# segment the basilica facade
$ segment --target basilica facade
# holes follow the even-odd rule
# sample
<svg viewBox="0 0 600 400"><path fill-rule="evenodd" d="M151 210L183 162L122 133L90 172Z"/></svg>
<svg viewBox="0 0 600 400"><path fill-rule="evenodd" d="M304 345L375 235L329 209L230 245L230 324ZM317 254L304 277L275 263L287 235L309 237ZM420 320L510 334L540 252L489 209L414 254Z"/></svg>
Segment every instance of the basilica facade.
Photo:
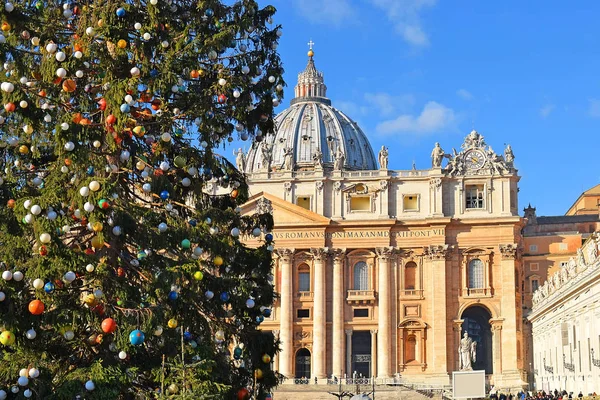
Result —
<svg viewBox="0 0 600 400"><path fill-rule="evenodd" d="M274 368L293 382L293 378L326 379L358 376L375 377L383 382L393 378L432 384L449 384L452 372L459 370L459 343L465 332L477 343L474 370L485 370L488 383L500 388L522 389L527 379L524 351L522 292L523 269L521 256L523 220L519 215L517 198L519 177L510 145L500 156L487 144L480 133L473 131L449 153L436 143L432 151L430 169L388 170L388 149L382 148L375 153L362 129L327 98L323 74L315 68L312 50L305 70L299 74L292 105L276 117L276 133L259 138L246 155L238 154L237 167L246 171L252 196L242 209L243 214L268 211L273 213L275 248L274 274L276 290L280 295L270 316L261 326L281 340L281 351L274 360ZM258 244L257 238L245 237L246 244Z"/></svg>

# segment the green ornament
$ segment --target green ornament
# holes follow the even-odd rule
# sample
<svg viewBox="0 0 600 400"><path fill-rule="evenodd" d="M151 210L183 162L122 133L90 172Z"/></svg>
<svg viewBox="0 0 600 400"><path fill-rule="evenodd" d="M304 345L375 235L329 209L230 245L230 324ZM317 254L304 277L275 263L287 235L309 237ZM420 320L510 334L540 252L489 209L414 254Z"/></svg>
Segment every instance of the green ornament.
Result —
<svg viewBox="0 0 600 400"><path fill-rule="evenodd" d="M43 5L44 4L40 1L37 1L35 5L36 9L40 10L41 8L42 10Z"/></svg>
<svg viewBox="0 0 600 400"><path fill-rule="evenodd" d="M185 166L186 162L186 158L182 156L176 156L174 160L174 163L177 167L182 168Z"/></svg>
<svg viewBox="0 0 600 400"><path fill-rule="evenodd" d="M181 243L181 247L184 249L189 249L191 246L191 242L187 239L183 239Z"/></svg>

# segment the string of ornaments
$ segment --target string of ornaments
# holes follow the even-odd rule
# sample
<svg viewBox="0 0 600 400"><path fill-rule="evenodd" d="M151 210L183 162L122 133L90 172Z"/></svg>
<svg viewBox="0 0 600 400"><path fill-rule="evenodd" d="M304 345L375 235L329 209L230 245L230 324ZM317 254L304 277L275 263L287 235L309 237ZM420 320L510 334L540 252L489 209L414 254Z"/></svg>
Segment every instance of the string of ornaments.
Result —
<svg viewBox="0 0 600 400"><path fill-rule="evenodd" d="M192 390L191 385L171 383L161 390L151 371L164 370L164 355L192 368L205 361L238 367L240 381L209 367L213 376L234 388L238 399L260 394L263 389L250 387L255 380L265 380L265 392L278 381L269 366L276 347L272 342L258 354L251 354L244 344L270 314L274 297L270 261L273 244L271 215L243 215L241 205L249 198L244 176L214 150L237 135L245 141L251 136L259 138L273 130L273 111L283 96L282 70L276 50L282 28L272 25L273 7L259 8L254 0L241 0L227 6L218 0L202 2L153 0L147 2L89 1L75 2L48 1L5 3L0 28L0 53L4 55L0 125L1 164L0 197L6 206L0 212L16 222L0 225L1 250L0 311L0 343L4 350L29 356L44 351L60 362L40 361L39 365L21 369L15 385L0 391L0 400L20 392L27 398L40 391L55 394L71 388L56 387L51 371L102 368L103 380L89 374L77 393L116 389L105 381L112 373L109 366L138 367L141 373L133 379L139 391L178 393ZM244 234L258 242L258 249L247 248L239 241ZM197 354L198 348L215 353L214 361Z"/></svg>

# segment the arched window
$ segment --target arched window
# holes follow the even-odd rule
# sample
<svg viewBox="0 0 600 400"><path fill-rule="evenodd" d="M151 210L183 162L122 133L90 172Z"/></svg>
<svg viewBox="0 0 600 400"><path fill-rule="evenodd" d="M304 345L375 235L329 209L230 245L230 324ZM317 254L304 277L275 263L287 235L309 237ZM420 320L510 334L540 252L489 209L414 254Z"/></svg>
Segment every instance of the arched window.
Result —
<svg viewBox="0 0 600 400"><path fill-rule="evenodd" d="M408 363L416 360L416 337L413 333L407 337L405 344L405 363Z"/></svg>
<svg viewBox="0 0 600 400"><path fill-rule="evenodd" d="M414 290L416 287L416 275L417 267L416 263L412 262L410 262L405 265L404 276L404 289L407 290Z"/></svg>
<svg viewBox="0 0 600 400"><path fill-rule="evenodd" d="M306 292L310 291L310 270L308 266L309 265L303 264L298 268L298 291L302 292Z"/></svg>
<svg viewBox="0 0 600 400"><path fill-rule="evenodd" d="M476 258L470 261L468 267L468 287L472 289L484 288L484 264L480 259Z"/></svg>
<svg viewBox="0 0 600 400"><path fill-rule="evenodd" d="M369 284L368 275L368 267L365 261L360 261L355 264L353 269L354 283L354 290L368 290L368 282Z"/></svg>

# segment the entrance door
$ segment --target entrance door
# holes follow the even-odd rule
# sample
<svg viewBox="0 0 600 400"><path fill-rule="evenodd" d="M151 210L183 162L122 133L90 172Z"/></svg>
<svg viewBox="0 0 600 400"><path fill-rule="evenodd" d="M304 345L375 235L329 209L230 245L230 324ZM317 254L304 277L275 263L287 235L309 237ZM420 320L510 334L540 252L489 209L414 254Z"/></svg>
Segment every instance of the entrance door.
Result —
<svg viewBox="0 0 600 400"><path fill-rule="evenodd" d="M372 359L371 350L371 335L370 331L354 331L352 337L352 372L351 377L355 377L354 373L356 372L356 377L363 377L370 378L372 372L371 363Z"/></svg>
<svg viewBox="0 0 600 400"><path fill-rule="evenodd" d="M296 354L295 359L295 378L311 378L311 354L309 350L305 348L301 348Z"/></svg>
<svg viewBox="0 0 600 400"><path fill-rule="evenodd" d="M476 351L477 355L476 360L473 366L473 370L485 370L485 374L493 374L492 341L491 327L489 321L491 317L490 313L484 308L480 306L472 306L463 311L462 318L464 321L462 325L463 331L467 332L473 341L477 342Z"/></svg>

